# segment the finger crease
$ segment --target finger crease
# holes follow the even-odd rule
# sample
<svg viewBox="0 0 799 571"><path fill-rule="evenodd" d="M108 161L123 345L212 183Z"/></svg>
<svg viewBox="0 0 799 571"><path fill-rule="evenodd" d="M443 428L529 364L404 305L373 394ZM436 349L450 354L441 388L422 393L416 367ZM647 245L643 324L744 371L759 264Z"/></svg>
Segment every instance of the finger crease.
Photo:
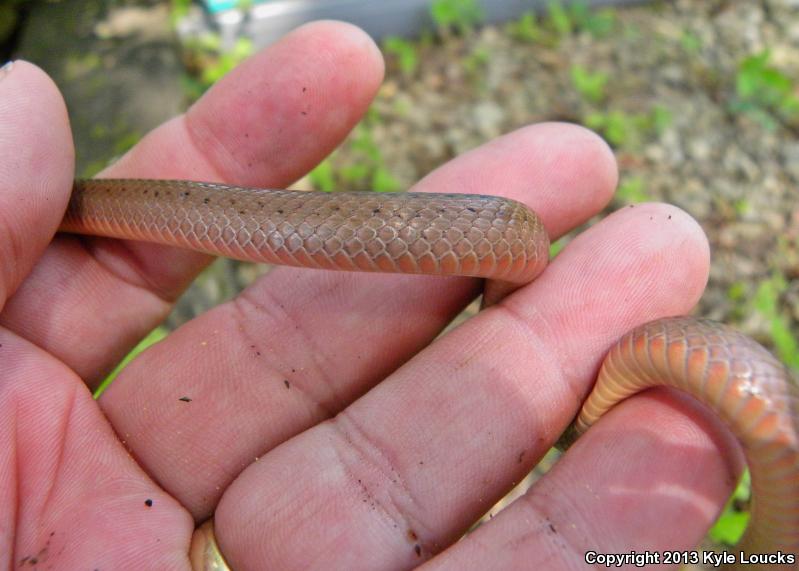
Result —
<svg viewBox="0 0 799 571"><path fill-rule="evenodd" d="M326 366L319 359L325 352L313 342L313 336L307 333L285 309L282 303L268 290L259 291L258 300L246 289L231 302L235 313L235 320L239 325L238 329L245 343L253 347L259 347L264 337L251 334L249 325L253 319L253 313L256 312L266 317L274 326L274 330L297 338L288 345L299 350L299 354L311 360L307 366L304 361L302 367L306 372L305 378L314 378L312 393L309 386L302 387L303 400L308 405L323 413L324 418L330 418L345 406L335 389L334 378L327 372L334 369ZM298 368L285 363L286 355L271 355L272 362L278 361L279 365L272 367L286 378L287 371ZM259 332L270 327L259 318L258 323ZM290 329L277 324L295 323ZM327 392L322 398L317 394L321 388Z"/></svg>
<svg viewBox="0 0 799 571"><path fill-rule="evenodd" d="M420 523L411 513L422 513L420 502L416 499L394 463L381 445L345 410L333 420L333 425L344 442L357 456L357 462L351 463L359 470L363 470L363 466L371 466L387 485L385 495L388 501L383 501L356 476L357 471L350 466L342 456L340 461L349 471L365 493L367 493L373 502L373 506L377 509L396 527L412 530L415 536L423 536L419 531ZM425 530L425 536L433 536ZM399 497L394 493L399 491Z"/></svg>

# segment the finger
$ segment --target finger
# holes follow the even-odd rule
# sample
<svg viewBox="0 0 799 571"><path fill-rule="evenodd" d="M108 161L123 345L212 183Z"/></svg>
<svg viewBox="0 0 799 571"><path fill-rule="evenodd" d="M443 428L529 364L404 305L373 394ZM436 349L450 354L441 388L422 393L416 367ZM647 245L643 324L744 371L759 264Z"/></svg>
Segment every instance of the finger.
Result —
<svg viewBox="0 0 799 571"><path fill-rule="evenodd" d="M23 61L17 61L0 71L0 157L0 224L0 310L30 271L55 233L68 199L73 173L74 154L66 108L58 89L43 72L33 65Z"/></svg>
<svg viewBox="0 0 799 571"><path fill-rule="evenodd" d="M148 479L122 447L85 386L75 374L44 352L6 330L0 329L0 360L3 364L0 380L0 566L5 569L186 569L188 547L194 522L183 508Z"/></svg>
<svg viewBox="0 0 799 571"><path fill-rule="evenodd" d="M523 496L464 540L456 544L429 563L424 569L516 569L525 568L584 569L589 553L638 553L689 552L699 543L732 490L742 465L741 454L730 433L689 398L664 391L652 391L621 404L576 443L549 473Z"/></svg>
<svg viewBox="0 0 799 571"><path fill-rule="evenodd" d="M325 561L329 567L366 568L408 567L447 547L516 482L520 480L551 445L574 416L608 346L631 327L657 317L687 312L698 299L708 276L708 246L700 227L682 211L666 205L646 205L622 210L582 234L562 252L540 279L449 333L331 421L309 430L268 453L241 475L226 492L215 512L219 538L234 567L254 568L268 560L276 569Z"/></svg>
<svg viewBox="0 0 799 571"><path fill-rule="evenodd" d="M379 52L366 34L347 24L327 22L304 26L232 71L187 112L153 131L102 176L199 179L278 188L291 183L332 150L343 139L368 106L382 78L383 67ZM134 242L60 236L2 316L1 322L59 357L93 385L107 373L141 337L164 318L176 297L209 260L207 256L166 247ZM82 342L73 342L78 333Z"/></svg>
<svg viewBox="0 0 799 571"><path fill-rule="evenodd" d="M219 307L183 327L131 364L101 401L105 411L138 458L162 485L181 499L199 519L209 514L225 486L254 459L293 435L333 415L430 342L453 316L475 295L480 282L468 279L434 279L289 270L272 272L231 303ZM615 164L604 142L582 128L563 125L539 125L507 135L457 159L421 182L414 191L502 192L538 207L546 223L561 231L585 221L608 201L615 183ZM585 176L564 175L563 170L576 170ZM178 400L189 395L191 404Z"/></svg>

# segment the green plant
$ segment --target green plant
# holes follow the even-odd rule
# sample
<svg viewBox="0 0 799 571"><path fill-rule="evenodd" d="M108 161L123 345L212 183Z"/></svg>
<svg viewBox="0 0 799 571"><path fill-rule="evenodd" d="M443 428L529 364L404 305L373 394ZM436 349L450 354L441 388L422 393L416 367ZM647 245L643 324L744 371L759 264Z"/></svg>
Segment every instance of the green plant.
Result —
<svg viewBox="0 0 799 571"><path fill-rule="evenodd" d="M622 202L630 204L644 202L650 199L646 191L644 180L638 177L628 177L619 184L616 194L617 199Z"/></svg>
<svg viewBox="0 0 799 571"><path fill-rule="evenodd" d="M349 151L350 161L335 168L336 158L328 158L323 161L309 174L311 182L316 189L331 192L338 188L357 189L368 189L379 192L392 192L400 190L400 184L387 168L382 154L373 137L372 130L380 121L377 111L370 108L365 117L355 129L352 137L345 144Z"/></svg>
<svg viewBox="0 0 799 571"><path fill-rule="evenodd" d="M383 46L385 52L395 57L398 63L400 69L405 76L412 76L415 72L418 66L418 60L417 49L414 43L396 36L391 36L384 39Z"/></svg>
<svg viewBox="0 0 799 571"><path fill-rule="evenodd" d="M489 62L491 57L491 52L484 46L476 45L471 51L463 60L463 66L469 76L473 78L479 77Z"/></svg>
<svg viewBox="0 0 799 571"><path fill-rule="evenodd" d="M173 27L177 25L178 21L187 16L192 2L191 0L170 0L170 16Z"/></svg>
<svg viewBox="0 0 799 571"><path fill-rule="evenodd" d="M779 299L787 288L787 281L781 274L775 273L772 277L760 283L753 299L753 309L761 315L769 323L769 332L778 357L787 365L794 370L799 370L799 341L791 330L789 319L779 310Z"/></svg>
<svg viewBox="0 0 799 571"><path fill-rule="evenodd" d="M749 115L768 129L775 129L781 121L793 121L799 119L799 98L796 94L796 87L790 77L768 63L771 53L767 50L745 58L739 63L735 86L735 96L730 104L731 111Z"/></svg>
<svg viewBox="0 0 799 571"><path fill-rule="evenodd" d="M747 511L742 511L736 508L736 504L746 503L750 499L751 481L749 472L745 471L739 484L727 504L723 512L709 533L710 538L717 543L722 543L730 545L737 543L743 534L748 522L750 515Z"/></svg>
<svg viewBox="0 0 799 571"><path fill-rule="evenodd" d="M572 82L575 88L582 97L593 103L600 103L605 97L605 90L609 77L606 73L600 71L592 73L580 65L575 64L570 69Z"/></svg>
<svg viewBox="0 0 799 571"><path fill-rule="evenodd" d="M655 105L648 113L638 114L632 114L617 110L592 113L585 117L585 123L588 127L601 133L612 146L632 150L639 148L647 139L662 132L671 123L671 113L663 106Z"/></svg>
<svg viewBox="0 0 799 571"><path fill-rule="evenodd" d="M563 239L550 243L549 254L550 260L555 258L563 249L565 246L567 241Z"/></svg>
<svg viewBox="0 0 799 571"><path fill-rule="evenodd" d="M162 327L158 327L152 331L133 348L128 354L102 382L98 387L93 394L96 400L107 388L126 365L146 349L151 346L164 339L168 334L167 330Z"/></svg>
<svg viewBox="0 0 799 571"><path fill-rule="evenodd" d="M563 5L560 0L551 0L548 4L548 20L553 29L561 36L569 36L573 31L573 23L567 10Z"/></svg>
<svg viewBox="0 0 799 571"><path fill-rule="evenodd" d="M309 174L309 177L312 184L317 190L328 192L333 192L335 189L335 178L332 164L329 158L319 163Z"/></svg>
<svg viewBox="0 0 799 571"><path fill-rule="evenodd" d="M190 71L188 75L183 75L182 82L189 99L194 100L198 98L212 85L253 53L254 49L252 41L246 38L238 38L231 49L226 49L222 44L220 36L213 34L208 34L200 38L186 44L184 58Z"/></svg>
<svg viewBox="0 0 799 571"><path fill-rule="evenodd" d="M551 0L548 4L548 22L558 36L565 37L579 31L584 31L596 37L604 37L611 33L615 27L615 12L610 9L592 10L586 1L576 0L565 5L559 0Z"/></svg>
<svg viewBox="0 0 799 571"><path fill-rule="evenodd" d="M590 8L588 2L584 1L575 0L568 5L568 11L573 23L572 27L576 30L583 30L595 37L604 37L610 34L613 30L615 26L615 12L607 8L595 10Z"/></svg>
<svg viewBox="0 0 799 571"><path fill-rule="evenodd" d="M400 190L400 184L397 180L384 165L380 164L375 169L372 175L371 182L371 189L377 192L395 192Z"/></svg>
<svg viewBox="0 0 799 571"><path fill-rule="evenodd" d="M652 131L658 135L662 135L671 124L673 120L673 116L670 110L664 106L659 104L655 104L650 111L648 118L648 124Z"/></svg>
<svg viewBox="0 0 799 571"><path fill-rule="evenodd" d="M439 32L445 34L452 32L463 34L471 32L475 26L482 22L484 15L482 7L477 0L434 0L430 6L430 14Z"/></svg>
<svg viewBox="0 0 799 571"><path fill-rule="evenodd" d="M518 20L509 22L506 27L507 33L513 38L519 41L530 43L534 43L540 41L543 36L543 32L539 24L535 12L529 11L523 14Z"/></svg>
<svg viewBox="0 0 799 571"><path fill-rule="evenodd" d="M696 54L702 49L702 43L700 38L695 33L685 30L680 37L680 45L684 51L690 54Z"/></svg>

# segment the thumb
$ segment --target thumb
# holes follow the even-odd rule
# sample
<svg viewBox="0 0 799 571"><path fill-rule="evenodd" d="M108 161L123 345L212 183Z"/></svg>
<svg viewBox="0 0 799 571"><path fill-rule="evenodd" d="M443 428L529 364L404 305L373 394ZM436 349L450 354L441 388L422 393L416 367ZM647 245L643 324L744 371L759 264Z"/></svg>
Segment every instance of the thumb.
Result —
<svg viewBox="0 0 799 571"><path fill-rule="evenodd" d="M63 215L70 194L74 168L74 151L65 103L53 81L38 67L24 61L8 62L0 73L0 309L13 293L34 265L53 236Z"/></svg>

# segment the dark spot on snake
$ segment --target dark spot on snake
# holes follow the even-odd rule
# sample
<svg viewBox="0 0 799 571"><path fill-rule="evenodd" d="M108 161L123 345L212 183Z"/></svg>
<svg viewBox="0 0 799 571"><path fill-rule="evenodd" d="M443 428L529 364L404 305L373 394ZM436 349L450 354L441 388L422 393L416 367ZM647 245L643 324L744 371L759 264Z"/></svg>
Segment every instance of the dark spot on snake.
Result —
<svg viewBox="0 0 799 571"><path fill-rule="evenodd" d="M231 205L235 205L236 203L234 199L230 199L230 203Z"/></svg>
<svg viewBox="0 0 799 571"><path fill-rule="evenodd" d="M375 214L377 214L381 212L380 208L376 208L371 211Z"/></svg>
<svg viewBox="0 0 799 571"><path fill-rule="evenodd" d="M147 507L152 507L153 504L153 500L148 498L148 499L144 500L146 501L144 502Z"/></svg>
<svg viewBox="0 0 799 571"><path fill-rule="evenodd" d="M243 210L239 211L240 216L241 215L243 215L246 213L244 212L246 211Z"/></svg>
<svg viewBox="0 0 799 571"><path fill-rule="evenodd" d="M204 204L209 204L210 200L209 198L204 198L203 201Z"/></svg>
<svg viewBox="0 0 799 571"><path fill-rule="evenodd" d="M182 191L182 196L187 197L191 194L190 193L189 191L184 191L183 193Z"/></svg>
<svg viewBox="0 0 799 571"><path fill-rule="evenodd" d="M474 213L476 212L476 209L475 209L471 207L467 207L467 210Z"/></svg>
<svg viewBox="0 0 799 571"><path fill-rule="evenodd" d="M417 556L417 557L421 557L421 547L418 543L414 546L414 550Z"/></svg>
<svg viewBox="0 0 799 571"><path fill-rule="evenodd" d="M259 202L256 204L260 207L258 208L263 208L264 206L264 204L260 202Z"/></svg>
<svg viewBox="0 0 799 571"><path fill-rule="evenodd" d="M284 214L284 210L282 209L278 209L276 212L279 214Z"/></svg>
<svg viewBox="0 0 799 571"><path fill-rule="evenodd" d="M159 191L155 191L154 194L155 197L158 197L159 195Z"/></svg>
<svg viewBox="0 0 799 571"><path fill-rule="evenodd" d="M186 396L183 396L178 399L178 400L184 402L191 402L192 400L191 398Z"/></svg>
<svg viewBox="0 0 799 571"><path fill-rule="evenodd" d="M284 380L284 383L287 389L290 389L290 384L289 380Z"/></svg>
<svg viewBox="0 0 799 571"><path fill-rule="evenodd" d="M148 189L144 189L143 192L143 194L148 194L149 190L148 192Z"/></svg>

